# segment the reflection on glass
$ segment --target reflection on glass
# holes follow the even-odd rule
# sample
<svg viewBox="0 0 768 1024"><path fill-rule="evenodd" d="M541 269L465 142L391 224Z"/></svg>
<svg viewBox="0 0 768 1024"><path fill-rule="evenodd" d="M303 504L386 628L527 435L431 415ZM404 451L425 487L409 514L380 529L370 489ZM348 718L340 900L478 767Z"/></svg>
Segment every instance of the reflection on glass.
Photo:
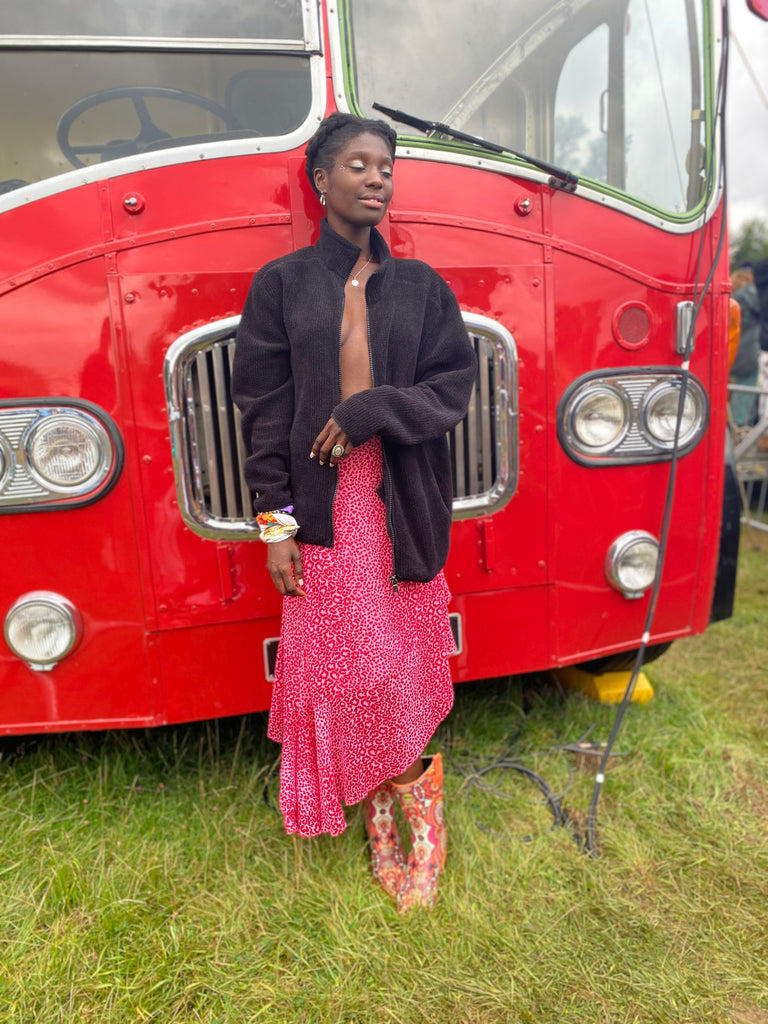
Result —
<svg viewBox="0 0 768 1024"><path fill-rule="evenodd" d="M663 0L631 0L627 21L626 50L626 77L629 84L626 93L627 189L640 197L680 213L698 201L700 189L694 187L690 196L689 169L694 180L701 166L691 168L692 131L697 137L704 124L693 100L693 87L702 88L700 81L701 69L692 65L690 44L685 4Z"/></svg>
<svg viewBox="0 0 768 1024"><path fill-rule="evenodd" d="M602 24L573 47L565 60L558 84L555 105L555 157L557 163L577 173L601 181L607 181L607 138L605 112L608 95L608 68L609 34L608 25Z"/></svg>

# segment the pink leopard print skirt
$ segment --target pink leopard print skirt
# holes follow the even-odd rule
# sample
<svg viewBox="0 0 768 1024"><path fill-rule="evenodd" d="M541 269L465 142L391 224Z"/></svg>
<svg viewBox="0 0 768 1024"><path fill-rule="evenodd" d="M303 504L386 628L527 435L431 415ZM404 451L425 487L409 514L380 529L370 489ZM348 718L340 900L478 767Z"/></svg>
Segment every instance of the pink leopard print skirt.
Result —
<svg viewBox="0 0 768 1024"><path fill-rule="evenodd" d="M455 650L447 610L450 595L442 573L429 583L400 582L394 594L389 578L392 572L392 548L385 526L385 507L375 491L382 478L381 440L373 438L341 460L334 510L334 548L301 544L306 598L285 598L268 734L282 745L280 804L287 832L311 837L322 833L340 834L346 826L342 804L354 805L385 780L401 774L422 752L436 728L453 706L453 689L447 657Z"/></svg>

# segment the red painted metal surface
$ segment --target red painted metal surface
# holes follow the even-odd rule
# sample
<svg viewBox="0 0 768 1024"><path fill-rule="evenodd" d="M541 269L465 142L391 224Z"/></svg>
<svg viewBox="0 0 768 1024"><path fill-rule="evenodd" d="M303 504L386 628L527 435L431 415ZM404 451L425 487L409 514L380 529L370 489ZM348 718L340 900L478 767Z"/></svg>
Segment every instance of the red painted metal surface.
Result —
<svg viewBox="0 0 768 1024"><path fill-rule="evenodd" d="M0 733L157 724L265 709L269 698L262 643L279 632L279 601L264 570L264 551L257 543L205 541L184 525L178 510L162 376L164 355L179 334L240 312L253 272L267 260L313 240L320 215L298 152L204 161L141 171L61 193L3 214L4 245L0 249L0 398L74 396L97 404L115 420L127 454L121 478L110 494L87 508L2 515L4 562L0 599L2 616L19 595L37 588L59 592L78 605L86 625L82 645L51 672L34 672L0 643ZM604 554L616 536L630 529L660 530L669 463L594 469L570 460L556 439L557 401L575 377L597 368L679 365L672 332L675 303L691 298L700 234L670 234L592 201L489 170L406 159L398 163L396 193L386 230L395 256L416 256L434 265L454 289L462 309L490 317L512 332L519 353L519 485L510 503L494 515L456 522L447 574L463 624L463 650L453 660L456 681L545 669L638 645L649 598L629 601L608 586L603 571ZM711 397L710 430L695 450L681 460L664 584L652 642L706 629L717 557L726 389L725 256L698 322L692 369ZM623 346L615 327L623 307L646 309L650 328ZM718 217L704 228L704 249L712 256Z"/></svg>

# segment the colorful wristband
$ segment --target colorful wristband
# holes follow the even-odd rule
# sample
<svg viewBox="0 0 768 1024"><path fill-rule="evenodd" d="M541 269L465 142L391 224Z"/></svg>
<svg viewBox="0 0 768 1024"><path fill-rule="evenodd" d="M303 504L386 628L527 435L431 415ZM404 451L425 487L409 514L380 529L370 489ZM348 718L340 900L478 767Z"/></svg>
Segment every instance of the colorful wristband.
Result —
<svg viewBox="0 0 768 1024"><path fill-rule="evenodd" d="M256 522L260 532L260 539L266 543L273 543L291 538L298 532L299 525L293 516L286 510L278 510L274 511L257 513ZM287 506L292 512L293 506Z"/></svg>

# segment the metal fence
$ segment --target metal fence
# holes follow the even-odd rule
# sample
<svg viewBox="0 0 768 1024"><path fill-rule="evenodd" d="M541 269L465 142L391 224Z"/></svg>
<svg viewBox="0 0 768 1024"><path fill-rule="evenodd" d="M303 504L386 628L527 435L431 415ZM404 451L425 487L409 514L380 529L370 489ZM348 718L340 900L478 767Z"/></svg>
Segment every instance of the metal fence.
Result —
<svg viewBox="0 0 768 1024"><path fill-rule="evenodd" d="M768 532L768 518L766 514L768 506L768 387L761 387L729 384L729 423L735 454L737 474L742 504L742 521L757 529ZM749 425L738 425L733 418L733 398L739 395L756 397Z"/></svg>

